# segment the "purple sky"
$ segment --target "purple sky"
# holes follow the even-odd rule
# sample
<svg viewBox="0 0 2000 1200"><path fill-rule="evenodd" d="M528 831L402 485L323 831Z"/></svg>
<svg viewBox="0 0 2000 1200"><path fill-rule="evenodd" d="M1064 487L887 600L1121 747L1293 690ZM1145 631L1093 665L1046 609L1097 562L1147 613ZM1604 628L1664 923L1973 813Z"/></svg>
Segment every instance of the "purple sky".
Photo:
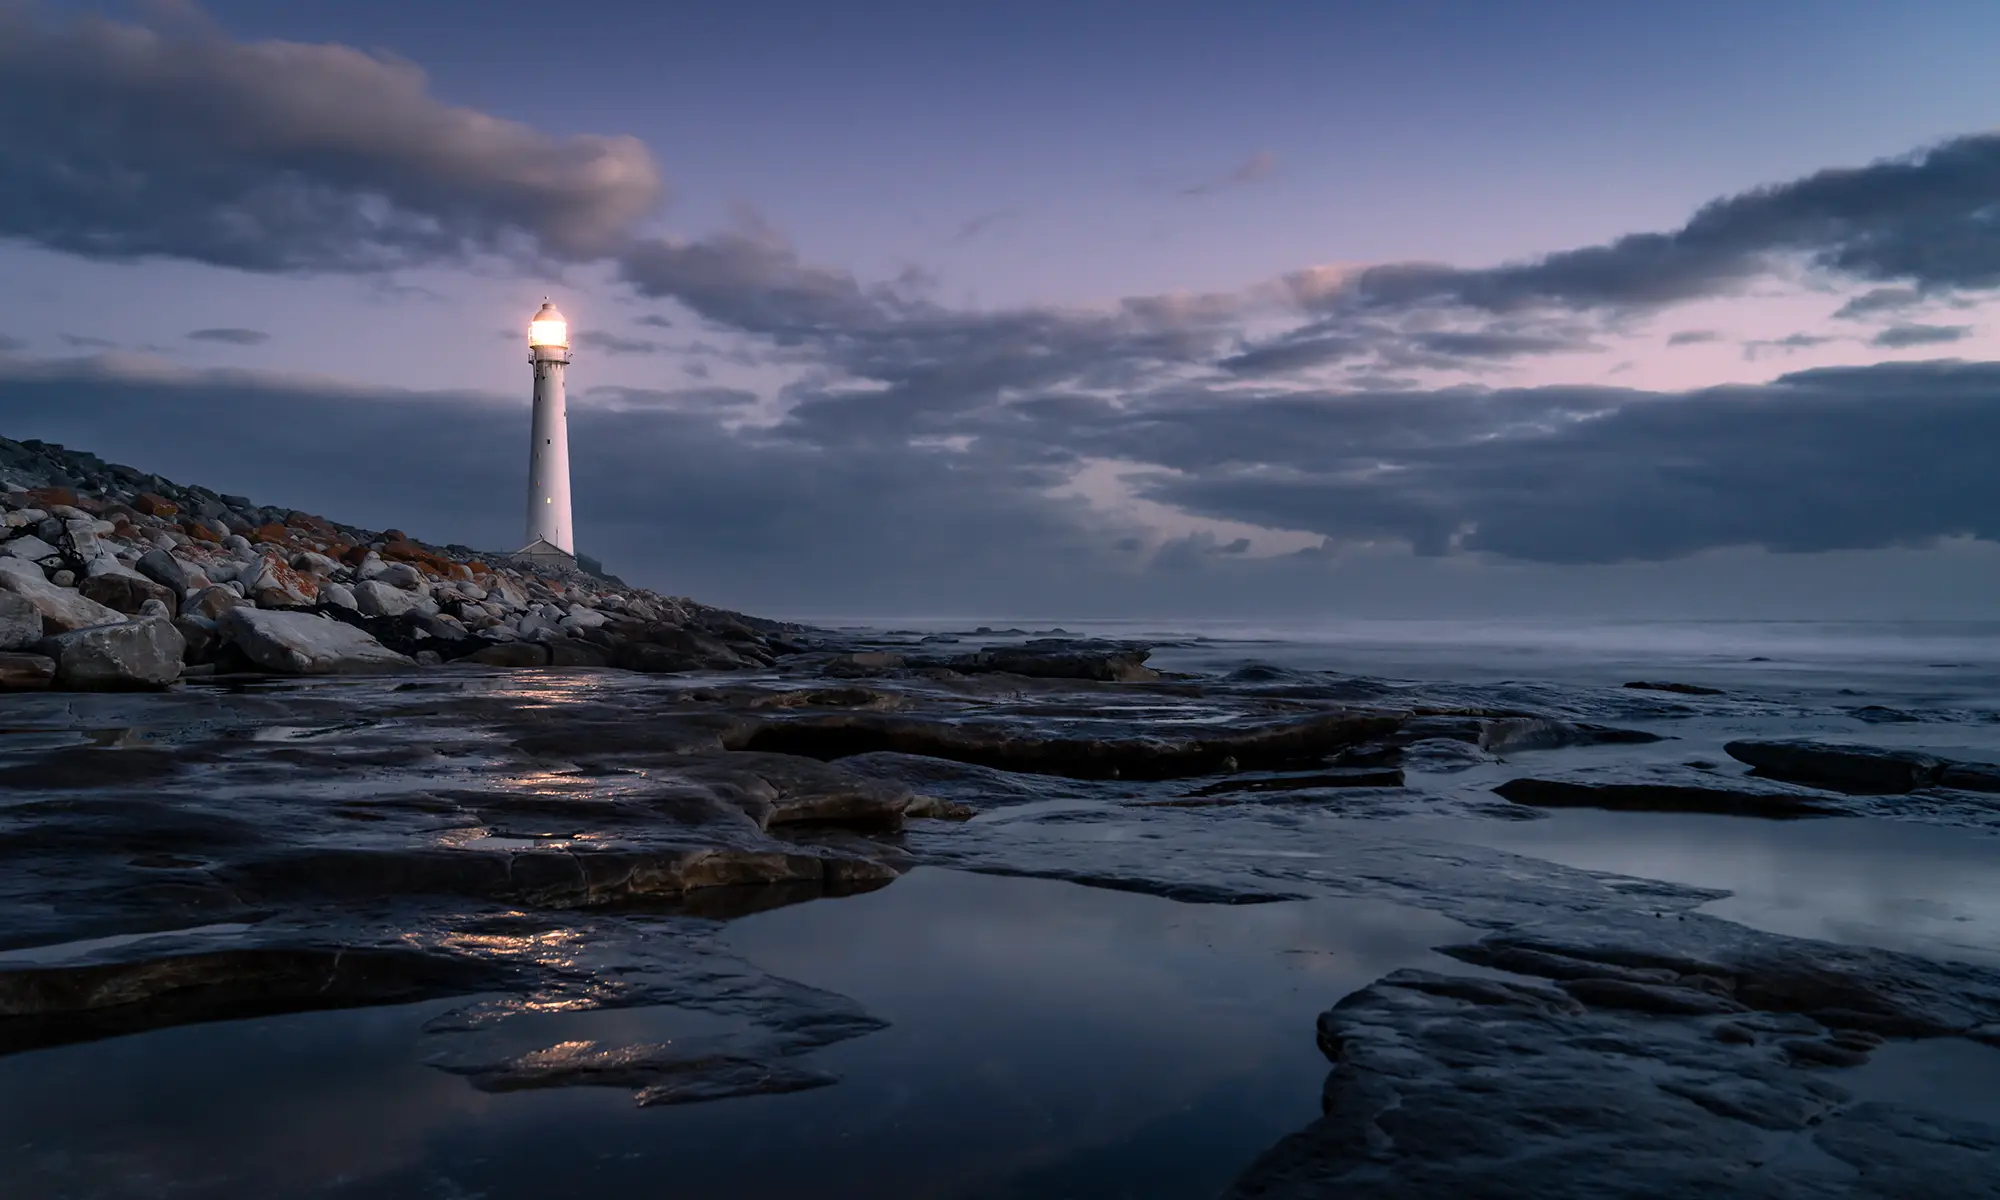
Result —
<svg viewBox="0 0 2000 1200"><path fill-rule="evenodd" d="M967 615L1460 614L1987 616L1999 569L2000 488L1987 468L2000 356L2000 141L1987 133L2000 11L1987 3L1610 6L1577 3L1279 4L589 4L565 9L464 0L110 5L0 2L0 263L13 302L0 349L0 434L45 437L261 499L503 550L519 540L527 314L551 294L580 336L572 379L579 544L634 581L768 612Z"/></svg>

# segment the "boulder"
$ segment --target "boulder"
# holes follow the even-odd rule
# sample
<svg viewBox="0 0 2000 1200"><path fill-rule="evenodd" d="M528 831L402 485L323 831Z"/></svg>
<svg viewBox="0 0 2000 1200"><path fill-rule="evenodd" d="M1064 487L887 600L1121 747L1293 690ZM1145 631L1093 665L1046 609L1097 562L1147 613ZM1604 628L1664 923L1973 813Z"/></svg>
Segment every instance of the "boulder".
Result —
<svg viewBox="0 0 2000 1200"><path fill-rule="evenodd" d="M48 638L41 644L56 664L56 685L67 689L90 690L163 687L180 676L185 645L182 634L169 619L147 619L85 628Z"/></svg>
<svg viewBox="0 0 2000 1200"><path fill-rule="evenodd" d="M287 565L275 555L267 554L237 576L260 607L273 608L303 607L312 605L317 600L318 586L316 579Z"/></svg>
<svg viewBox="0 0 2000 1200"><path fill-rule="evenodd" d="M0 592L0 651L29 649L43 637L43 622L41 612L24 597L11 592Z"/></svg>
<svg viewBox="0 0 2000 1200"><path fill-rule="evenodd" d="M75 591L55 585L44 576L39 565L17 558L0 558L0 590L20 596L36 608L42 617L45 631L59 633L123 621L124 614L87 598Z"/></svg>
<svg viewBox="0 0 2000 1200"><path fill-rule="evenodd" d="M217 624L224 640L242 652L251 662L269 671L290 674L339 674L377 671L414 666L412 659L387 648L364 630L330 618L304 612L257 609L242 605L226 611Z"/></svg>
<svg viewBox="0 0 2000 1200"><path fill-rule="evenodd" d="M389 584L378 577L363 580L353 588L358 610L365 615L379 617L399 617L410 613L417 608L422 597L412 591L407 591Z"/></svg>
<svg viewBox="0 0 2000 1200"><path fill-rule="evenodd" d="M567 610L566 616L582 628L598 628L608 623L609 618L598 612L579 604L571 604Z"/></svg>
<svg viewBox="0 0 2000 1200"><path fill-rule="evenodd" d="M407 590L419 590L425 586L425 579L422 573L414 566L407 562L386 563L372 578L390 586Z"/></svg>
<svg viewBox="0 0 2000 1200"><path fill-rule="evenodd" d="M137 614L148 601L157 601L166 605L179 604L179 594L147 577L121 571L95 574L82 581L79 591L82 596L125 614Z"/></svg>
<svg viewBox="0 0 2000 1200"><path fill-rule="evenodd" d="M319 594L322 602L329 605L350 611L358 611L358 600L353 589L342 583L329 582L321 585Z"/></svg>
<svg viewBox="0 0 2000 1200"><path fill-rule="evenodd" d="M173 622L184 638L183 665L199 665L211 663L221 642L217 623L205 617L193 615L182 615Z"/></svg>
<svg viewBox="0 0 2000 1200"><path fill-rule="evenodd" d="M1897 794L1936 784L1947 764L1945 760L1928 754L1870 746L1829 744L1805 740L1738 740L1725 744L1725 752L1765 776L1795 782L1820 785L1858 794Z"/></svg>
<svg viewBox="0 0 2000 1200"><path fill-rule="evenodd" d="M187 597L179 609L182 616L199 616L212 621L218 621L223 613L244 603L243 597L230 588L222 586L208 586Z"/></svg>
<svg viewBox="0 0 2000 1200"><path fill-rule="evenodd" d="M293 556L290 564L294 569L318 576L330 576L341 568L341 564L331 557L311 551L301 551Z"/></svg>
<svg viewBox="0 0 2000 1200"><path fill-rule="evenodd" d="M135 565L137 572L156 583L171 590L175 603L189 591L189 578L180 561L165 549L155 548L140 556Z"/></svg>
<svg viewBox="0 0 2000 1200"><path fill-rule="evenodd" d="M0 555L32 561L37 561L60 553L56 547L43 539L33 534L25 534L0 545Z"/></svg>
<svg viewBox="0 0 2000 1200"><path fill-rule="evenodd" d="M0 652L0 691L40 689L48 687L56 674L56 660L43 655L26 653Z"/></svg>

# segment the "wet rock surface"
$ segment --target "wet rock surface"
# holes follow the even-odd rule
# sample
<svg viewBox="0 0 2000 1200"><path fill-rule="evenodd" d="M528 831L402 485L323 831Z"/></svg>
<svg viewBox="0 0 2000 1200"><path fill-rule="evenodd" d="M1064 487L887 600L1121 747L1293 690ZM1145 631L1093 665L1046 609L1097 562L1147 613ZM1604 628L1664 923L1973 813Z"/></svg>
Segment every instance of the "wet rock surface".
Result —
<svg viewBox="0 0 2000 1200"><path fill-rule="evenodd" d="M1230 1190L1231 1197L1496 1195L1979 1196L2000 1194L2000 1136L1989 1126L1862 1100L1842 1084L1842 1069L1861 1065L1886 1037L1988 1037L2000 1005L2000 975L1893 955L1742 937L1733 927L1692 919L1664 928L1582 932L1557 926L1514 930L1444 952L1507 975L1470 978L1423 971L1400 971L1344 999L1320 1018L1318 1043L1334 1066L1326 1081L1321 1119L1264 1155ZM1817 1156L1788 1152L1793 1140L1812 1144Z"/></svg>
<svg viewBox="0 0 2000 1200"><path fill-rule="evenodd" d="M0 629L33 644L0 652L10 718L0 736L0 1055L236 1019L439 1001L418 1040L427 1067L490 1096L579 1088L621 1092L647 1108L840 1086L831 1048L882 1032L885 1020L845 997L772 975L727 949L720 931L747 914L890 887L912 867L1053 880L1207 906L1363 898L1427 910L1482 934L1447 951L1464 970L1400 971L1342 998L1297 1043L1330 1059L1322 1116L1247 1167L1232 1196L1612 1195L1903 1196L1992 1194L2000 1136L1990 1125L1873 1100L1846 1083L1892 1045L1943 1039L2000 1047L2000 975L1989 969L1757 932L1697 912L1721 891L1571 868L1422 835L1413 820L1533 821L1566 807L2000 827L2000 769L1941 747L1716 735L1705 713L1769 710L1808 728L1915 730L1985 720L1900 700L1888 722L1856 700L1807 712L1738 688L1646 687L1423 683L1238 661L1206 673L1161 669L1150 645L1029 631L887 636L765 623L587 575L554 577L131 473L73 474L7 493L10 535L0 553ZM567 1031L558 1018L669 1008L715 1019L688 1037ZM82 646L154 693L88 692Z"/></svg>

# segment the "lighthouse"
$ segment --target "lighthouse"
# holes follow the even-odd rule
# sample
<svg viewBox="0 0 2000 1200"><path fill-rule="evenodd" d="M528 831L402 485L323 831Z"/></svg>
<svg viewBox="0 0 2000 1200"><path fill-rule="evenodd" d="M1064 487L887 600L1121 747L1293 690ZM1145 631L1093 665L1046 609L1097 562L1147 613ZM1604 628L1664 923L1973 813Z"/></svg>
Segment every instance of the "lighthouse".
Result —
<svg viewBox="0 0 2000 1200"><path fill-rule="evenodd" d="M527 543L517 557L543 561L574 561L575 548L572 521L564 375L570 359L567 321L555 306L546 300L529 324L530 359L533 376L533 399L526 521Z"/></svg>

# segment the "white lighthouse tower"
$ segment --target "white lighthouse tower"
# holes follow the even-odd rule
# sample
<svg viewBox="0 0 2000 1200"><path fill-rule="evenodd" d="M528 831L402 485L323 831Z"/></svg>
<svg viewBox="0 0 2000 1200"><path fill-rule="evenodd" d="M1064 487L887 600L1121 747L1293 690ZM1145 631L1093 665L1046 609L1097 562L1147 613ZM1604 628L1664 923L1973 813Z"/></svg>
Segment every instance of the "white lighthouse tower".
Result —
<svg viewBox="0 0 2000 1200"><path fill-rule="evenodd" d="M570 357L567 321L552 303L545 302L529 323L529 339L533 377L533 401L526 522L527 545L517 554L521 558L574 562L575 549L572 521L564 375Z"/></svg>

